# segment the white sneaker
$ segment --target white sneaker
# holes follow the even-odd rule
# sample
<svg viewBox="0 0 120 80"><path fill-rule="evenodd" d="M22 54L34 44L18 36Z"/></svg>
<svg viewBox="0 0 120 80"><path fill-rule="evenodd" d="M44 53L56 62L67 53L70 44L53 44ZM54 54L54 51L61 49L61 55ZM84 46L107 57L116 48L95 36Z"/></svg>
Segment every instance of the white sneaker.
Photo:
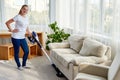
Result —
<svg viewBox="0 0 120 80"><path fill-rule="evenodd" d="M31 67L25 66L21 66L25 69L31 69Z"/></svg>
<svg viewBox="0 0 120 80"><path fill-rule="evenodd" d="M22 71L24 69L22 67L18 67L18 70Z"/></svg>

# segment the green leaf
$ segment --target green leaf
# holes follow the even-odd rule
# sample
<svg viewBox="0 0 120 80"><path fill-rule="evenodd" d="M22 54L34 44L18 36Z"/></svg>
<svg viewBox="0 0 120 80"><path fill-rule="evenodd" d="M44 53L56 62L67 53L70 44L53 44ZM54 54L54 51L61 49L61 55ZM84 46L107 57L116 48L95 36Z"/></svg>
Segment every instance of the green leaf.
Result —
<svg viewBox="0 0 120 80"><path fill-rule="evenodd" d="M62 42L63 40L67 40L70 35L70 34L64 32L64 29L60 29L58 26L56 21L48 25L51 29L53 32L52 34L47 34L47 37L48 39L46 43L46 49L50 49L49 48L48 44L51 43L58 42Z"/></svg>

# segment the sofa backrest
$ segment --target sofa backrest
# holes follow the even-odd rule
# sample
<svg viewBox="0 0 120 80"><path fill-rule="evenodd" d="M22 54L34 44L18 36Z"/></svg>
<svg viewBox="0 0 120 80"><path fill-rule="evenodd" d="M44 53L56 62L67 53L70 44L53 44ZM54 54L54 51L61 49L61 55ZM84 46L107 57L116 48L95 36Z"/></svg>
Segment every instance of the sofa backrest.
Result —
<svg viewBox="0 0 120 80"><path fill-rule="evenodd" d="M84 40L86 40L87 38L91 38L85 35L72 35L68 38L68 41L70 45L70 48L71 48L76 51L77 53L80 53L81 50L83 46ZM107 49L105 53L105 56L107 56L108 59L111 60L111 47L107 46ZM98 41L95 40L94 39L90 39L90 41L94 42L95 45L97 43L103 44L105 47L106 45L103 44L104 44ZM88 43L90 43L88 42ZM88 39L89 40L89 39Z"/></svg>
<svg viewBox="0 0 120 80"><path fill-rule="evenodd" d="M71 35L68 39L69 44L70 42L70 48L74 50L75 50L78 54L81 49L83 44L83 40L87 37L86 36L76 35Z"/></svg>
<svg viewBox="0 0 120 80"><path fill-rule="evenodd" d="M108 80L120 80L120 53L117 53L115 56L115 57L112 63L108 72ZM118 77L118 75L119 75L119 76Z"/></svg>

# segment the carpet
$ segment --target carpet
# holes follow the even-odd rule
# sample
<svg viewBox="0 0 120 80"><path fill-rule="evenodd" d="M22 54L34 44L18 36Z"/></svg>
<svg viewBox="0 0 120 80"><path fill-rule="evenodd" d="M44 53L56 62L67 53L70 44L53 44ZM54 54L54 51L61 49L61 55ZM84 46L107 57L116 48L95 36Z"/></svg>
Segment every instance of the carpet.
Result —
<svg viewBox="0 0 120 80"><path fill-rule="evenodd" d="M27 66L28 66L32 69L25 69L22 71L18 70L16 66L16 64L14 60L4 61L6 60L0 60L0 80L68 80L65 78L59 78L56 76L56 72L49 62L45 56L38 56L40 57L35 57L31 59L30 58L27 62ZM20 62L22 62L22 59L20 59Z"/></svg>

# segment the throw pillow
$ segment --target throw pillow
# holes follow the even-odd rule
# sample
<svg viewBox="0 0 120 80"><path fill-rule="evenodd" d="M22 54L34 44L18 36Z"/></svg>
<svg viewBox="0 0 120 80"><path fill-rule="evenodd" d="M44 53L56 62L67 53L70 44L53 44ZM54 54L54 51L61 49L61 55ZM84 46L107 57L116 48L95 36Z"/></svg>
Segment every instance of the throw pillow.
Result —
<svg viewBox="0 0 120 80"><path fill-rule="evenodd" d="M102 57L104 54L105 56L105 54L107 50L107 46L95 40L93 40L89 38L88 38L84 40L83 45L79 53L80 55L85 56L93 56Z"/></svg>

